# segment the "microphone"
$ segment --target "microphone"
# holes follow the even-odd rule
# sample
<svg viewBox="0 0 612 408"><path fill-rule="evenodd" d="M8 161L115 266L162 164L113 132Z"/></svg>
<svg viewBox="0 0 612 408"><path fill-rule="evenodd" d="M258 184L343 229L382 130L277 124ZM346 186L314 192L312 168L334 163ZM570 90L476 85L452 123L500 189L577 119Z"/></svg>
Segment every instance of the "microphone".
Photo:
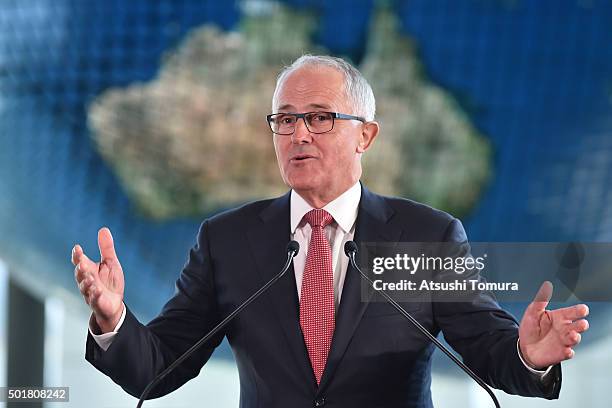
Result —
<svg viewBox="0 0 612 408"><path fill-rule="evenodd" d="M248 298L226 317L179 357L175 361L159 374L146 386L141 395L136 408L141 408L144 402L154 387L184 361L188 358L208 340L228 324L245 308L255 300L281 278L288 270L294 257L299 253L299 243L293 240L287 244L286 250L287 254L287 259L281 271Z"/></svg>
<svg viewBox="0 0 612 408"><path fill-rule="evenodd" d="M496 397L488 385L450 351L434 336L411 315L398 303L384 291L375 289L380 295L408 320L438 348L443 352L458 366L489 394L494 403L497 408L501 407ZM352 266L358 271L362 278L368 282L374 287L374 283L359 267L355 259L358 249L357 244L353 241L347 241L344 246L344 252L349 259Z"/></svg>

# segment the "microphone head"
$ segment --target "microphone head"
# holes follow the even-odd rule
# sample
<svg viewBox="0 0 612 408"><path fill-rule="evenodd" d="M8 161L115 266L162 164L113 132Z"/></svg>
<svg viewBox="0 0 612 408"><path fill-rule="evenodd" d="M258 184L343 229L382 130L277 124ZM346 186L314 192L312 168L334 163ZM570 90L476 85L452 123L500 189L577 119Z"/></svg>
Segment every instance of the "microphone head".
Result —
<svg viewBox="0 0 612 408"><path fill-rule="evenodd" d="M344 251L347 257L351 258L350 257L358 252L358 248L357 244L353 241L347 241L344 246Z"/></svg>
<svg viewBox="0 0 612 408"><path fill-rule="evenodd" d="M298 242L294 240L292 240L287 244L286 251L289 252L287 253L292 252L294 257L296 255L299 253L299 249L300 247Z"/></svg>

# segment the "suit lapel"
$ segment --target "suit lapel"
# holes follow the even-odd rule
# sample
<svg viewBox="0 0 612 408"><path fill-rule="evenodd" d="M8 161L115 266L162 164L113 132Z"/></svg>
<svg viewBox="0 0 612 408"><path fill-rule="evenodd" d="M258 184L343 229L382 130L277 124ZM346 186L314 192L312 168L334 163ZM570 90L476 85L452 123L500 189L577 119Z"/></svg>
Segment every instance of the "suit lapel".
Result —
<svg viewBox="0 0 612 408"><path fill-rule="evenodd" d="M290 192L275 200L259 214L259 218L250 227L247 232L249 244L256 262L256 269L260 277L262 285L279 272L286 260L286 246L290 239ZM292 353L300 370L314 390L317 386L311 366L299 323L299 306L293 264L286 274L269 289L269 295L264 297L270 302L271 309L276 313ZM307 248L300 248L301 252Z"/></svg>
<svg viewBox="0 0 612 408"><path fill-rule="evenodd" d="M369 297L373 294L371 289L364 293L365 297L362 302L362 293L361 278L358 272L349 265L346 274L341 300L337 314L333 340L319 388L319 392L322 392L332 378L334 373L344 354L352 336L359 323L368 304ZM362 184L362 191L355 231L354 241L358 246L362 243L371 242L397 242L401 237L402 229L390 222L394 211L383 198L370 192ZM365 265L360 267L365 270Z"/></svg>

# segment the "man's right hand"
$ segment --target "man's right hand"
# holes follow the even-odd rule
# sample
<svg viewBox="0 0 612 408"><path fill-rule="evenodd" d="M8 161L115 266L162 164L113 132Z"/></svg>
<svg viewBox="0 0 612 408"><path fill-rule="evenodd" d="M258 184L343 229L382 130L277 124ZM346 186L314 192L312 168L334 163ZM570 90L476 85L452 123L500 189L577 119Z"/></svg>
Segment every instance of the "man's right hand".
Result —
<svg viewBox="0 0 612 408"><path fill-rule="evenodd" d="M80 245L75 245L72 250L72 262L75 266L74 275L80 291L93 313L101 332L105 333L113 331L120 319L123 311L124 279L123 271L116 254L111 233L108 228L101 228L98 233L98 243L101 258L99 262L94 262L85 255Z"/></svg>

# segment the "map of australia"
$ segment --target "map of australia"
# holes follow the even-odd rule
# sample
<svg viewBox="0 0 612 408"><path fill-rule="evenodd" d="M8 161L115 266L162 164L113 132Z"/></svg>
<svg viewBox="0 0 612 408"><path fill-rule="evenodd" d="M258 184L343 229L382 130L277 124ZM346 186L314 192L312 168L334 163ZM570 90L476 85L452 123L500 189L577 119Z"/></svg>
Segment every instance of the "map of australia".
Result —
<svg viewBox="0 0 612 408"><path fill-rule="evenodd" d="M107 89L89 105L88 120L97 149L116 174L126 192L138 210L153 219L162 220L188 216L200 216L214 210L252 200L281 194L287 190L280 177L272 142L272 136L264 118L271 110L271 97L278 71L303 53L328 54L328 50L311 43L317 20L313 15L268 2L269 6L246 12L236 31L224 32L212 25L204 25L190 32L182 42L162 60L157 76L147 83L134 83L126 87ZM387 8L382 8L373 15L364 55L358 66L372 85L377 101L377 120L381 125L381 132L373 148L364 155L364 183L375 192L412 198L459 215L464 214L472 208L490 177L491 148L486 138L480 134L451 93L429 81L413 41L400 30L396 17Z"/></svg>

